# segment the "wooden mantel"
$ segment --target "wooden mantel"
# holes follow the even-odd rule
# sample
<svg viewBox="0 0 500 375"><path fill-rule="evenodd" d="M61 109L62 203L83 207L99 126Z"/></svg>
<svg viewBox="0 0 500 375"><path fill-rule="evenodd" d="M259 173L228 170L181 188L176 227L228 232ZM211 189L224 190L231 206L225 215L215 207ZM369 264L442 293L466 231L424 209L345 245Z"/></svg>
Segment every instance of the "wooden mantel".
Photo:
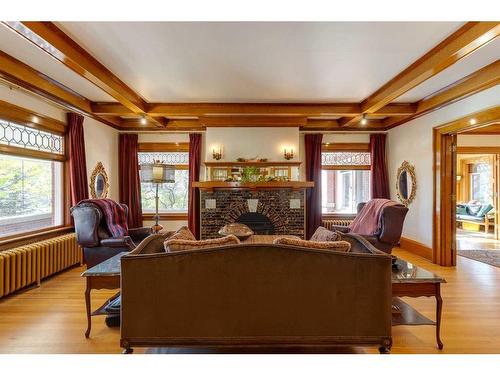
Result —
<svg viewBox="0 0 500 375"><path fill-rule="evenodd" d="M192 187L197 187L203 190L226 189L248 189L252 190L263 189L294 189L294 190L311 188L314 187L314 182L310 181L280 181L258 182L245 183L235 182L213 181L205 181L201 182L194 182Z"/></svg>

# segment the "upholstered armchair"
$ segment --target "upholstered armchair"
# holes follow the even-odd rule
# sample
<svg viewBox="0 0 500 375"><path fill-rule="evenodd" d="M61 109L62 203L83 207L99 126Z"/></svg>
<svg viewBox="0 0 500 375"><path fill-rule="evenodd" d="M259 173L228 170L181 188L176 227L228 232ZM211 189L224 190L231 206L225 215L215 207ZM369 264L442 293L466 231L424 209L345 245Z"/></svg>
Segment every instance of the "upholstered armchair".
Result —
<svg viewBox="0 0 500 375"><path fill-rule="evenodd" d="M404 222L408 209L406 206L399 204L391 206L387 206L382 209L381 218L381 230L378 236L361 236L366 239L376 248L386 253L391 254L392 248L399 243L401 236ZM334 226L333 229L345 233L349 233L349 228L341 226ZM366 203L364 202L357 205L357 212L359 213Z"/></svg>
<svg viewBox="0 0 500 375"><path fill-rule="evenodd" d="M108 231L104 216L98 206L89 202L83 202L71 208L71 213L74 219L75 229L78 244L83 248L83 262L90 268L121 252L133 250L140 242L151 234L151 228L148 227L128 229L128 236L112 238ZM128 206L121 204L125 211L128 218Z"/></svg>

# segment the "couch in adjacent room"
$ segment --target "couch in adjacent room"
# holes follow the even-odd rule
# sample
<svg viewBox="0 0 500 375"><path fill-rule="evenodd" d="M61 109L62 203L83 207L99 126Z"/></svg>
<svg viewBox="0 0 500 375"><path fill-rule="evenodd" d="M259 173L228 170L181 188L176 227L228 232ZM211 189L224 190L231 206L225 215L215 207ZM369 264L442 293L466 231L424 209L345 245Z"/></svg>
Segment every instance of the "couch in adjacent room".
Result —
<svg viewBox="0 0 500 375"><path fill-rule="evenodd" d="M494 217L494 207L490 204L481 204L469 203L467 204L457 204L456 209L456 220L458 224L463 226L463 223L472 224L476 224L479 226L484 226L485 233L489 232L489 226L495 226Z"/></svg>

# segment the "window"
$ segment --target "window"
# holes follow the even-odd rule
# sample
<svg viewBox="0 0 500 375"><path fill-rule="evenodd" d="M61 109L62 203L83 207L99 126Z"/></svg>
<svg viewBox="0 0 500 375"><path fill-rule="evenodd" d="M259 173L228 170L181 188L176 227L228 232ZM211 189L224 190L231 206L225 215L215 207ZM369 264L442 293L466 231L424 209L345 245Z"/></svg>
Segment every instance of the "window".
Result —
<svg viewBox="0 0 500 375"><path fill-rule="evenodd" d="M493 194L492 177L492 169L490 163L478 163L474 164L473 163L472 172L470 175L470 189L471 199L479 202L483 204L492 203L493 199L492 192Z"/></svg>
<svg viewBox="0 0 500 375"><path fill-rule="evenodd" d="M36 230L53 226L62 225L63 221L62 208L62 162L4 155L0 155L0 237Z"/></svg>
<svg viewBox="0 0 500 375"><path fill-rule="evenodd" d="M175 165L175 183L167 183L159 185L159 212L166 213L187 212L188 206L188 187L189 173L188 169L189 161L189 156L188 152L138 152L139 165L152 162L159 159L162 163ZM141 183L141 201L143 213L155 213L155 204L156 184L150 183Z"/></svg>
<svg viewBox="0 0 500 375"><path fill-rule="evenodd" d="M343 151L339 152L333 151L322 152L322 214L355 214L358 203L365 202L371 199L370 174L370 152L356 152Z"/></svg>
<svg viewBox="0 0 500 375"><path fill-rule="evenodd" d="M32 128L28 126L0 119L0 237L13 236L19 234L62 225L64 221L63 214L64 197L63 188L63 165L65 159L64 138L61 131L48 131ZM19 112L31 119L33 114L20 108ZM64 124L60 123L59 127L64 129Z"/></svg>

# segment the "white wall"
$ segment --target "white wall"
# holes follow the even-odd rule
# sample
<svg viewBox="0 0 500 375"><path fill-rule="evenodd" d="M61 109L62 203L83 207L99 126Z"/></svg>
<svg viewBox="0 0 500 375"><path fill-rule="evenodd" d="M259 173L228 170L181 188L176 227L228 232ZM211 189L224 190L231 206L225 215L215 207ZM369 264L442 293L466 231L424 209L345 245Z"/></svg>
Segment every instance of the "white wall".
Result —
<svg viewBox="0 0 500 375"><path fill-rule="evenodd" d="M460 147L464 146L465 147L500 147L500 135L473 135L459 134L457 137L457 146Z"/></svg>
<svg viewBox="0 0 500 375"><path fill-rule="evenodd" d="M153 143L157 142L170 143L189 143L189 133L176 133L168 132L170 133L158 132L148 132L146 133L139 133L138 138L139 143Z"/></svg>
<svg viewBox="0 0 500 375"><path fill-rule="evenodd" d="M416 198L409 208L409 212L406 219L403 232L404 237L420 242L428 247L432 247L433 219L433 158L432 133L434 127L490 107L500 105L500 85L494 87L416 119L388 131L388 166L390 181L391 197L396 200L397 198L395 186L396 182L396 173L398 168L404 160L414 165L416 174L417 184Z"/></svg>
<svg viewBox="0 0 500 375"><path fill-rule="evenodd" d="M102 163L108 176L110 188L108 198L119 201L119 167L118 154L119 150L118 141L118 131L91 118L85 116L84 123L84 129L85 147L87 170L88 179L90 180L92 172L98 162Z"/></svg>
<svg viewBox="0 0 500 375"><path fill-rule="evenodd" d="M270 128L256 127L236 128L210 127L206 129L205 138L205 161L212 161L212 148L221 146L223 150L223 157L220 161L235 161L238 157L247 158L252 158L257 156L260 158L266 158L270 161L283 161L283 148L293 148L294 152L294 161L300 160L299 139L299 129L296 127L279 127Z"/></svg>
<svg viewBox="0 0 500 375"><path fill-rule="evenodd" d="M87 170L89 182L92 171L98 161L102 161L110 180L110 198L118 200L119 191L118 180L118 131L89 117L84 117L84 134L85 138ZM67 110L41 98L35 95L18 88L10 88L6 85L0 83L0 99L7 102L50 117L60 121L66 122L66 116Z"/></svg>

